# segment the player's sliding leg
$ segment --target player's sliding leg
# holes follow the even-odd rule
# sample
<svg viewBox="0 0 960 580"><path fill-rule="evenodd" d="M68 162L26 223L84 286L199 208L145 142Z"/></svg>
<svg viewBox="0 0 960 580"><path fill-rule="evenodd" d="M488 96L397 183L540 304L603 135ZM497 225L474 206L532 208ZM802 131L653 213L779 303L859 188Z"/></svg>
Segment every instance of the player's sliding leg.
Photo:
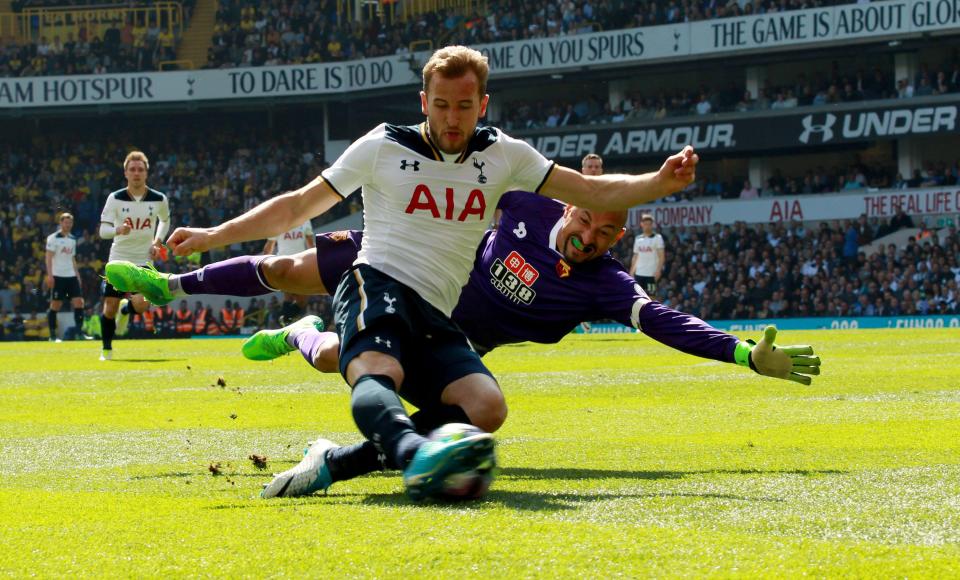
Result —
<svg viewBox="0 0 960 580"><path fill-rule="evenodd" d="M236 296L258 296L280 291L287 291L301 294L318 295L328 293L318 272L316 249L311 249L292 256L241 256L208 265L202 268L185 274L173 275L139 267L129 262L109 262L106 268L106 276L109 283L125 291L142 293L151 302L158 305L164 305L178 298L194 294L206 294Z"/></svg>
<svg viewBox="0 0 960 580"><path fill-rule="evenodd" d="M334 483L351 479L370 473L388 469L384 456L371 441L345 446L338 446L328 440L320 438L305 450L304 457L298 465L278 475L264 487L261 496L265 498L305 495L320 490L326 491ZM409 416L418 433L424 435L443 425L450 423L473 423L461 407L452 405L439 405L432 408L422 409Z"/></svg>
<svg viewBox="0 0 960 580"><path fill-rule="evenodd" d="M243 354L247 359L261 361L274 359L299 349L307 357L307 353L317 352L325 341L336 340L336 334L331 332L323 332L324 324L319 317L311 315L279 329L259 331L243 342L241 349ZM307 358L307 361L313 364L313 358Z"/></svg>
<svg viewBox="0 0 960 580"><path fill-rule="evenodd" d="M294 351L299 350L307 362L321 372L337 372L339 356L339 339L335 333L323 331L323 322L317 316L308 316L277 330L262 330L245 340L241 349L244 356L251 360L270 360Z"/></svg>

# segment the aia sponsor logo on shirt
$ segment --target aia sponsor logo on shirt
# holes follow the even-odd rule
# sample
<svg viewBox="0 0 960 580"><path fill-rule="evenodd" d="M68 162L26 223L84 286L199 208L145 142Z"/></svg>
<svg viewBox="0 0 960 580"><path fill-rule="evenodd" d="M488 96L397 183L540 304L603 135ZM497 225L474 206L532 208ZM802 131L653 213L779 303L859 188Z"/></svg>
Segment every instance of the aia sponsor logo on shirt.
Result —
<svg viewBox="0 0 960 580"><path fill-rule="evenodd" d="M298 240L304 238L303 232L299 230L292 232L287 232L283 235L285 240Z"/></svg>
<svg viewBox="0 0 960 580"><path fill-rule="evenodd" d="M128 226L133 230L147 230L153 228L153 222L152 218L142 218L138 217L136 218L126 217L123 223Z"/></svg>
<svg viewBox="0 0 960 580"><path fill-rule="evenodd" d="M539 272L516 251L512 251L504 260L496 259L490 269L491 277L491 284L505 296L513 302L528 305L534 300L536 294L532 287L535 282L539 277Z"/></svg>
<svg viewBox="0 0 960 580"><path fill-rule="evenodd" d="M462 222L466 221L471 215L475 215L480 222L484 220L486 205L486 201L482 190L478 189L471 190L461 211L456 212L455 201L455 190L451 187L446 187L444 196L445 208L443 219L450 221L456 220ZM405 213L410 214L420 211L430 213L434 219L441 219L441 212L433 193L427 185L419 184L415 188Z"/></svg>

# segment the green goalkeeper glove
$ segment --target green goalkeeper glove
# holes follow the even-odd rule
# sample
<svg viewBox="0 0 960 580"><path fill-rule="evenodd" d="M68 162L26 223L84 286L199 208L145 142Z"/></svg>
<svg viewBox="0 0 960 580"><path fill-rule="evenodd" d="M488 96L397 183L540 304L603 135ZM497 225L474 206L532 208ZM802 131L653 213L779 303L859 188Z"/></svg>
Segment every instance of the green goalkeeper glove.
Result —
<svg viewBox="0 0 960 580"><path fill-rule="evenodd" d="M813 348L809 345L777 346L774 342L778 332L775 326L770 325L765 329L763 339L758 343L751 340L737 344L734 355L736 363L742 366L748 366L756 372L761 375L794 381L806 385L810 385L812 381L811 375L820 375L820 357L814 356Z"/></svg>

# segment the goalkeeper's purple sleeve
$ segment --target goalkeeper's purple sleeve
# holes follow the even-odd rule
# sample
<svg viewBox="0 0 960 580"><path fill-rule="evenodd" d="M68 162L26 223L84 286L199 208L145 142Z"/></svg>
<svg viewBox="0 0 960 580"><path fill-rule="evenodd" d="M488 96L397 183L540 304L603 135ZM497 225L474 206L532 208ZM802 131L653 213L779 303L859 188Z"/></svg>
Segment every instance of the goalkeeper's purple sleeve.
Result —
<svg viewBox="0 0 960 580"><path fill-rule="evenodd" d="M734 352L740 340L736 337L713 327L697 317L669 308L658 302L650 302L640 309L638 319L641 331L650 337L668 346L686 353L723 362L735 363Z"/></svg>

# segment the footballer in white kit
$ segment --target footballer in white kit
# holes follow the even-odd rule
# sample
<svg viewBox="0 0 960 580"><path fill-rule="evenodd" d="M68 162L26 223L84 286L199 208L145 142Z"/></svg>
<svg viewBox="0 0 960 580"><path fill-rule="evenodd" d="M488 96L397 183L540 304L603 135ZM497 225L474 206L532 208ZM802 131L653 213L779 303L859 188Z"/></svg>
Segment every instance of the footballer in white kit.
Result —
<svg viewBox="0 0 960 580"><path fill-rule="evenodd" d="M71 233L75 218L69 213L63 213L59 220L59 230L47 236L45 248L46 284L50 292L50 301L47 315L51 341L59 341L57 334L57 314L62 306L64 300L70 300L73 311L75 326L74 337L83 338L80 330L83 324L84 300L82 294L76 262L77 239Z"/></svg>
<svg viewBox="0 0 960 580"><path fill-rule="evenodd" d="M293 256L309 250L315 247L315 237L311 222L307 220L301 225L279 235L269 238L265 244L263 250L263 255L274 255ZM308 296L284 292L280 320L281 325L286 325L299 319L307 300ZM310 261L314 261L311 256Z"/></svg>
<svg viewBox="0 0 960 580"><path fill-rule="evenodd" d="M364 203L364 242L352 267L343 275L334 297L335 320L341 339L340 370L352 388L351 404L354 421L369 442L342 448L322 439L313 444L300 464L276 476L261 493L264 498L301 495L328 488L335 479L351 472L379 467L402 469L405 488L412 498L443 496L447 478L488 472L496 464L491 433L503 423L506 408L501 390L450 316L472 268L476 252L502 194L511 189L542 192L588 210L623 210L677 191L693 181L698 157L690 146L668 159L658 171L642 175L587 176L551 163L524 141L513 139L494 128L477 126L487 107L486 83L490 67L481 52L460 46L438 49L424 66L421 108L428 121L414 126L380 125L352 144L320 177L299 189L270 200L215 228L178 228L167 242L178 255L276 234L325 211L360 187ZM471 416L485 417L456 437L423 437L438 425L471 422ZM313 324L309 317L276 333L293 348L309 333L297 331ZM412 417L406 411L397 393L419 407ZM587 241L576 251L586 256ZM504 411L487 413L487 407Z"/></svg>
<svg viewBox="0 0 960 580"><path fill-rule="evenodd" d="M633 257L630 269L630 273L647 294L651 296L655 295L657 283L661 275L665 260L664 241L661 235L653 231L653 217L645 213L641 219L641 231L635 238L633 248Z"/></svg>
<svg viewBox="0 0 960 580"><path fill-rule="evenodd" d="M127 186L109 194L101 215L100 238L113 240L110 250L109 261L128 261L141 266L146 266L162 252L162 240L169 228L170 218L169 202L166 195L145 185L150 163L145 154L138 150L128 154L123 163ZM125 293L118 290L104 280L102 290L104 304L101 325L103 348L100 360L110 360L112 356L112 341L119 325L122 335L128 316L132 313L140 313L149 308L149 303L139 294L131 297L129 301L120 302Z"/></svg>

